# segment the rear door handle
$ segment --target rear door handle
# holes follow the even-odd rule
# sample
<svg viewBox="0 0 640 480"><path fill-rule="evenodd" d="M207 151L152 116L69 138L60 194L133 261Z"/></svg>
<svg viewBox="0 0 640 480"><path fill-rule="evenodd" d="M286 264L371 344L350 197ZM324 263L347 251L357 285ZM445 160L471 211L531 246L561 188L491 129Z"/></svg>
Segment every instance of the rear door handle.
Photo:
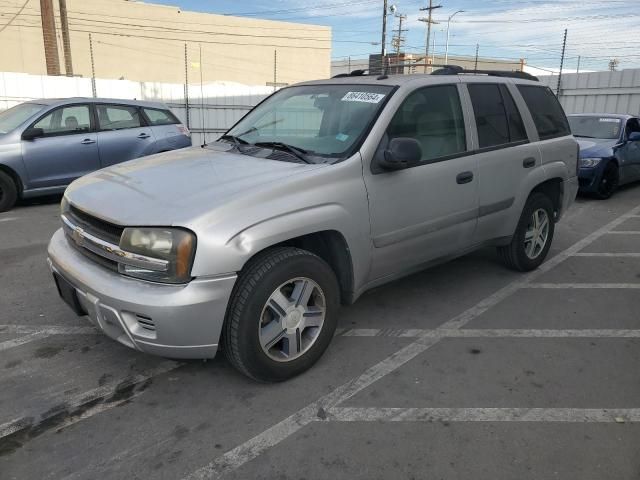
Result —
<svg viewBox="0 0 640 480"><path fill-rule="evenodd" d="M91 144L96 143L96 141L92 139L88 138L87 138L82 141L81 140L81 144Z"/></svg>
<svg viewBox="0 0 640 480"><path fill-rule="evenodd" d="M465 172L463 172L457 175L456 180L457 184L463 184L471 182L473 179L473 173L469 171Z"/></svg>
<svg viewBox="0 0 640 480"><path fill-rule="evenodd" d="M143 132L138 135L138 138L143 139L149 138L151 136L148 134Z"/></svg>
<svg viewBox="0 0 640 480"><path fill-rule="evenodd" d="M525 168L529 168L534 167L536 162L535 158L531 157L530 157L523 159L523 167Z"/></svg>

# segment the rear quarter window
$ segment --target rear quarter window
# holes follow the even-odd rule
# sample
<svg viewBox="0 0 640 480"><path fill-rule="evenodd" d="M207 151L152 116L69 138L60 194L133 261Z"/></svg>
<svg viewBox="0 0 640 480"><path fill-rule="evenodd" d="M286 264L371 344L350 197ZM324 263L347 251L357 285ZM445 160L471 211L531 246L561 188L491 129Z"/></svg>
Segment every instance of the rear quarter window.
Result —
<svg viewBox="0 0 640 480"><path fill-rule="evenodd" d="M150 108L143 108L145 114L149 121L150 125L165 125L176 124L181 123L170 111L166 110Z"/></svg>
<svg viewBox="0 0 640 480"><path fill-rule="evenodd" d="M547 87L527 85L516 85L523 98L530 112L539 135L540 139L546 139L563 136L570 135L570 128L565 114L558 100L551 90Z"/></svg>

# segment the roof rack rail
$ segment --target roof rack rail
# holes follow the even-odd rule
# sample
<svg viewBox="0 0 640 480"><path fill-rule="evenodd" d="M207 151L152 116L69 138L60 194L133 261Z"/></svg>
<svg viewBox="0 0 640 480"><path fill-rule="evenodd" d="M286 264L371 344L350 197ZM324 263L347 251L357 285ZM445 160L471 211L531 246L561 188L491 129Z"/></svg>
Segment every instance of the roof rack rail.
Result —
<svg viewBox="0 0 640 480"><path fill-rule="evenodd" d="M343 73L335 75L330 78L340 78L354 76L363 76L368 75L368 70L364 69L356 69L358 70L354 70L349 73Z"/></svg>
<svg viewBox="0 0 640 480"><path fill-rule="evenodd" d="M433 71L431 75L447 75L470 74L482 74L490 76L501 77L516 78L536 81L540 81L537 77L528 73L520 71L483 70L468 70L456 65L443 65L440 69Z"/></svg>

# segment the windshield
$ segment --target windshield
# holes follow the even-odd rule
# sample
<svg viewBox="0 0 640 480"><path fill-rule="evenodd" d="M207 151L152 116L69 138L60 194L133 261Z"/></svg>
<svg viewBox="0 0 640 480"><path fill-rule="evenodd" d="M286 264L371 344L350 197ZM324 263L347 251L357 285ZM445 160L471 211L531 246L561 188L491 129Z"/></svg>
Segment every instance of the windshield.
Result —
<svg viewBox="0 0 640 480"><path fill-rule="evenodd" d="M392 93L392 87L383 85L312 85L286 88L274 94L258 106L229 131L224 139L234 138L240 144L285 144L301 151L314 163L327 162L327 157L344 158L352 153L358 147L368 128L387 98Z"/></svg>
<svg viewBox="0 0 640 480"><path fill-rule="evenodd" d="M9 132L16 128L30 117L42 109L44 105L32 103L22 103L0 113L0 134L4 134Z"/></svg>
<svg viewBox="0 0 640 480"><path fill-rule="evenodd" d="M606 139L619 139L621 128L621 119L612 117L596 116L569 116L568 119L573 136L580 137Z"/></svg>

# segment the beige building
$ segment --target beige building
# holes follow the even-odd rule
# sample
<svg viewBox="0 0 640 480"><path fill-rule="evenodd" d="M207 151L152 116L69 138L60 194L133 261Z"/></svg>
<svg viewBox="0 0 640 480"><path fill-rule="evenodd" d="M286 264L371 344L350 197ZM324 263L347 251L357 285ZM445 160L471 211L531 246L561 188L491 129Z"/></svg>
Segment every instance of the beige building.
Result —
<svg viewBox="0 0 640 480"><path fill-rule="evenodd" d="M310 79L329 77L330 72L331 31L328 27L182 11L177 7L125 0L66 0L73 75L92 77L91 53L94 61L95 77L176 83L185 83L185 75L189 76L189 83L199 83L201 75L204 82L227 81L253 85L264 85L272 82L288 84ZM21 12L25 0L1 0L0 5L0 26L12 21L0 34L0 71L47 75L40 0L29 0ZM59 0L51 0L55 22L55 33L61 75L66 74ZM185 63L185 44L187 59Z"/></svg>

